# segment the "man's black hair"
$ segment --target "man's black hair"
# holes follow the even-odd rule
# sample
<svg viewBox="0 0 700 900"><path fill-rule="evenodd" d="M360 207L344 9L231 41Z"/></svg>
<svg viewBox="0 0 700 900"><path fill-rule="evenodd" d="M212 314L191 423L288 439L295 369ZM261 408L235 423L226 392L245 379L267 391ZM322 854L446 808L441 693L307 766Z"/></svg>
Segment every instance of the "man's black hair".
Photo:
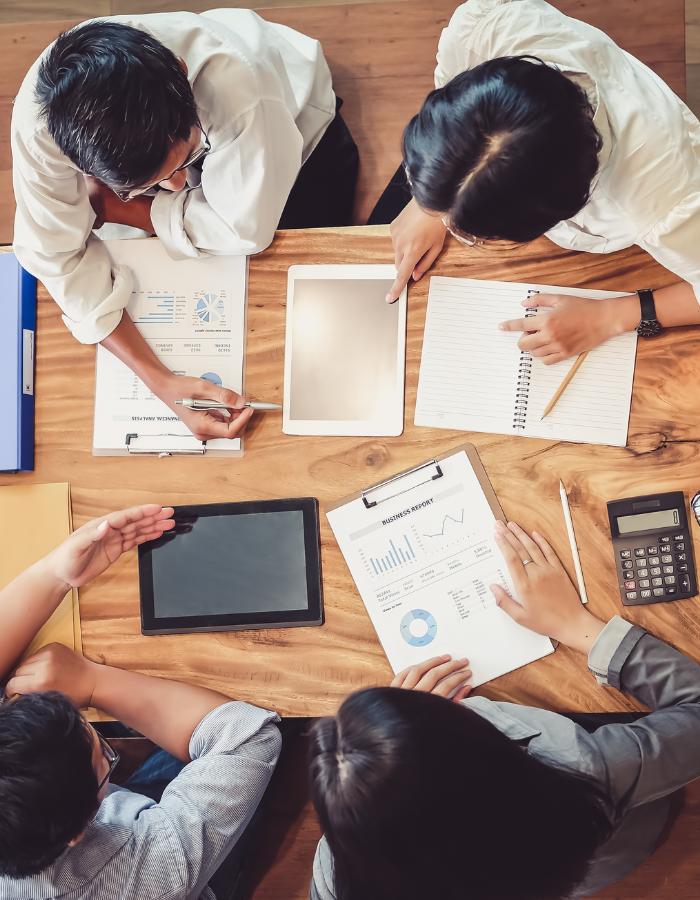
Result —
<svg viewBox="0 0 700 900"><path fill-rule="evenodd" d="M418 115L411 120L404 133L404 156L414 197L422 208L443 214L454 231L484 239L504 239L523 243L537 238L563 220L573 217L588 201L592 182L598 170L598 154L603 141L593 123L593 111L583 90L560 71L533 57L502 57L485 62L461 74L428 95Z"/></svg>
<svg viewBox="0 0 700 900"><path fill-rule="evenodd" d="M195 101L187 76L178 59L167 47L147 33L123 24L98 20L74 28L60 35L39 67L36 92L50 134L62 152L84 173L94 176L112 188L135 188L150 184L164 164L174 142L189 140L192 129L199 121Z"/></svg>
<svg viewBox="0 0 700 900"><path fill-rule="evenodd" d="M60 692L43 692L21 696L14 701L0 706L0 876L20 878L38 874L57 859L72 840L82 833L99 806L97 778L92 763L93 739L88 725L67 697Z"/></svg>

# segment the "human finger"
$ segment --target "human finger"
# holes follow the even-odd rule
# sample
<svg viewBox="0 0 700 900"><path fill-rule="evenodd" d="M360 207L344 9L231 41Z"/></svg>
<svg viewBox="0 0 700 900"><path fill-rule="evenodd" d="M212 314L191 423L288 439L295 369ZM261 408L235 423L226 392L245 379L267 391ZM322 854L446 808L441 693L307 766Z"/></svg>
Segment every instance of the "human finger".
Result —
<svg viewBox="0 0 700 900"><path fill-rule="evenodd" d="M397 268L397 276L392 286L386 296L386 302L391 303L396 301L407 284L414 270L416 264L420 261L420 256L417 260L415 255L404 254L400 264Z"/></svg>
<svg viewBox="0 0 700 900"><path fill-rule="evenodd" d="M509 521L507 525L508 530L515 536L524 548L527 553L529 558L533 559L538 565L543 565L546 561L544 556L536 542L515 522Z"/></svg>
<svg viewBox="0 0 700 900"><path fill-rule="evenodd" d="M498 330L510 332L514 331L527 332L533 330L533 317L525 317L527 318L522 318L510 320L499 323Z"/></svg>
<svg viewBox="0 0 700 900"><path fill-rule="evenodd" d="M445 678L466 667L469 661L465 658L455 660L450 660L434 667L423 676L414 687L414 689L426 692L433 692L438 684Z"/></svg>
<svg viewBox="0 0 700 900"><path fill-rule="evenodd" d="M435 687L431 692L439 696L447 697L457 689L466 686L473 675L471 671L468 667L464 667L450 675L443 678Z"/></svg>
<svg viewBox="0 0 700 900"><path fill-rule="evenodd" d="M216 420L205 411L197 413L192 420L186 423L196 438L203 441L217 438L232 439L240 436L254 412L253 408L249 407L242 410L239 415L223 421Z"/></svg>
<svg viewBox="0 0 700 900"><path fill-rule="evenodd" d="M502 586L495 584L490 584L489 588L493 594L497 605L515 621L521 622L524 612L523 607L518 603L504 590Z"/></svg>
<svg viewBox="0 0 700 900"><path fill-rule="evenodd" d="M544 331L532 331L523 334L519 339L517 344L519 349L526 352L530 352L534 355L540 355L536 352L542 348L552 348L552 339Z"/></svg>
<svg viewBox="0 0 700 900"><path fill-rule="evenodd" d="M496 528L497 536L500 535L504 541L506 541L515 552L522 564L525 560L532 559L531 555L518 536L512 531L502 521L496 520ZM539 553L540 561L543 562L543 559Z"/></svg>
<svg viewBox="0 0 700 900"><path fill-rule="evenodd" d="M521 306L528 308L540 308L538 307L554 308L557 304L557 295L541 294L535 294L521 301Z"/></svg>
<svg viewBox="0 0 700 900"><path fill-rule="evenodd" d="M393 687L402 687L406 689L412 689L425 674L432 668L443 663L451 658L448 654L431 658L420 663L408 667L397 674L390 685Z"/></svg>
<svg viewBox="0 0 700 900"><path fill-rule="evenodd" d="M466 684L458 690L451 699L454 702L459 702L464 699L468 696L472 689L472 684Z"/></svg>
<svg viewBox="0 0 700 900"><path fill-rule="evenodd" d="M440 242L433 245L431 249L423 256L413 270L413 277L414 281L418 281L433 264L441 252L442 248L444 242Z"/></svg>
<svg viewBox="0 0 700 900"><path fill-rule="evenodd" d="M552 365L567 359L571 358L571 354L562 351L556 352L547 352L547 348L543 348L542 350L533 352L532 355L541 359L544 365Z"/></svg>
<svg viewBox="0 0 700 900"><path fill-rule="evenodd" d="M533 531L532 536L533 540L535 541L546 560L550 565L560 567L561 563L555 551L544 537L539 532Z"/></svg>

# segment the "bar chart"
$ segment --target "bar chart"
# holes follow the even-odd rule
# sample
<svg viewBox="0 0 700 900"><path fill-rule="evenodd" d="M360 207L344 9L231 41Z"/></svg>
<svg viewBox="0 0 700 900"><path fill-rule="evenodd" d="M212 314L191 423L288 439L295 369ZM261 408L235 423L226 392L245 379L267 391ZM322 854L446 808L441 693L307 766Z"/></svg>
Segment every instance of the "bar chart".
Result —
<svg viewBox="0 0 700 900"><path fill-rule="evenodd" d="M385 553L381 555L367 557L369 564L376 575L399 568L414 561L417 558L407 534L403 534L396 542L392 539L388 540L384 547Z"/></svg>

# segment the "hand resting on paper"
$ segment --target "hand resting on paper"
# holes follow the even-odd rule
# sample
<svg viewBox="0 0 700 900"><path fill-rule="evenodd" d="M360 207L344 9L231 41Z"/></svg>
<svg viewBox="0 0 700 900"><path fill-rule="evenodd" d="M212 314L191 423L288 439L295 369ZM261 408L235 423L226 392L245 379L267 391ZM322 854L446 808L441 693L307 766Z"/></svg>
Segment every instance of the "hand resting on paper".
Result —
<svg viewBox="0 0 700 900"><path fill-rule="evenodd" d="M553 638L568 646L587 654L606 624L587 611L555 552L544 538L534 531L531 537L513 521L507 524L497 520L495 540L505 559L520 602L515 602L500 585L493 584L489 586L499 606L518 623L536 632Z"/></svg>
<svg viewBox="0 0 700 900"><path fill-rule="evenodd" d="M621 315L624 310L619 298L600 300L564 295L553 295L541 294L521 302L528 308L551 307L552 311L544 315L511 320L501 323L499 329L505 331L520 331L525 332L517 343L520 349L531 353L533 357L541 358L545 365L551 365L598 346L610 338L629 329L621 322Z"/></svg>
<svg viewBox="0 0 700 900"><path fill-rule="evenodd" d="M245 397L227 388L218 386L204 379L173 375L166 382L153 390L178 416L197 439L203 441L216 438L233 439L241 437L254 411L251 407L243 407L246 401ZM218 410L193 410L177 405L175 401L186 397L201 400L212 400L229 406L229 416Z"/></svg>
<svg viewBox="0 0 700 900"><path fill-rule="evenodd" d="M413 666L408 667L397 674L391 683L391 687L428 692L451 699L457 702L465 698L472 689L468 682L472 674L468 667L469 660L465 658L452 661L450 654L441 656L432 658Z"/></svg>

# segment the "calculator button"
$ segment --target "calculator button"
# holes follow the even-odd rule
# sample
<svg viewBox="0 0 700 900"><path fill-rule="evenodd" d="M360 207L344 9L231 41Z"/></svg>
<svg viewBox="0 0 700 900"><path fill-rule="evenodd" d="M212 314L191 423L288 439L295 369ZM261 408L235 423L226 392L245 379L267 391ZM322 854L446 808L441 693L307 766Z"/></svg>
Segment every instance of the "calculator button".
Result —
<svg viewBox="0 0 700 900"><path fill-rule="evenodd" d="M655 587L664 585L663 584L663 579L659 577L652 579L652 585Z"/></svg>
<svg viewBox="0 0 700 900"><path fill-rule="evenodd" d="M681 535L674 535L673 540L676 541L681 541L685 540L685 539L684 535L680 534Z"/></svg>
<svg viewBox="0 0 700 900"><path fill-rule="evenodd" d="M657 576L661 574L661 568L659 567L652 567L650 571L652 576Z"/></svg>
<svg viewBox="0 0 700 900"><path fill-rule="evenodd" d="M672 565L670 566L665 566L663 567L663 571L664 575L674 574L674 569Z"/></svg>
<svg viewBox="0 0 700 900"><path fill-rule="evenodd" d="M680 562L685 562L687 558L686 553L677 553L676 556L676 560Z"/></svg>
<svg viewBox="0 0 700 900"><path fill-rule="evenodd" d="M647 579L643 579L639 581L639 587L642 588L646 588L650 587L650 581Z"/></svg>
<svg viewBox="0 0 700 900"><path fill-rule="evenodd" d="M646 555L645 549L643 548L635 548L634 553L636 557L641 557Z"/></svg>
<svg viewBox="0 0 700 900"><path fill-rule="evenodd" d="M649 557L649 565L653 566L658 565L660 561L658 556L652 556L654 557Z"/></svg>
<svg viewBox="0 0 700 900"><path fill-rule="evenodd" d="M640 578L647 578L649 574L648 570L646 568L642 569L638 569L637 576Z"/></svg>
<svg viewBox="0 0 700 900"><path fill-rule="evenodd" d="M631 556L631 551L629 550L624 550L620 551L620 557L623 559L629 559Z"/></svg>
<svg viewBox="0 0 700 900"><path fill-rule="evenodd" d="M628 590L633 590L636 586L635 581L625 581L625 588Z"/></svg>
<svg viewBox="0 0 700 900"><path fill-rule="evenodd" d="M664 589L658 587L653 589L653 595L656 596L663 596L664 593Z"/></svg>
<svg viewBox="0 0 700 900"><path fill-rule="evenodd" d="M636 559L635 562L638 568L639 567L646 567L647 563L647 561L644 557L644 559Z"/></svg>
<svg viewBox="0 0 700 900"><path fill-rule="evenodd" d="M666 536L659 538L659 543L667 543L670 541L670 537Z"/></svg>
<svg viewBox="0 0 700 900"><path fill-rule="evenodd" d="M631 569L633 565L631 560L624 560L622 563L622 568L625 569Z"/></svg>
<svg viewBox="0 0 700 900"><path fill-rule="evenodd" d="M642 590L640 593L640 598L642 599L646 599L651 598L652 594L651 590Z"/></svg>
<svg viewBox="0 0 700 900"><path fill-rule="evenodd" d="M648 547L646 552L650 555L654 555L658 553L658 547L654 546L655 547Z"/></svg>
<svg viewBox="0 0 700 900"><path fill-rule="evenodd" d="M665 564L672 563L673 559L672 555L668 554L670 555L663 555L661 558L662 563Z"/></svg>
<svg viewBox="0 0 700 900"><path fill-rule="evenodd" d="M680 591L685 593L690 591L690 580L688 574L682 574L679 578L679 583Z"/></svg>
<svg viewBox="0 0 700 900"><path fill-rule="evenodd" d="M671 585L676 583L676 579L674 574L670 576L666 576L664 577L664 581L667 585Z"/></svg>
<svg viewBox="0 0 700 900"><path fill-rule="evenodd" d="M677 551L682 551L686 548L683 542L681 542L679 543L674 544L674 549Z"/></svg>
<svg viewBox="0 0 700 900"><path fill-rule="evenodd" d="M663 553L667 553L671 552L671 548L670 544L665 544L660 546L660 552Z"/></svg>
<svg viewBox="0 0 700 900"><path fill-rule="evenodd" d="M636 600L637 596L637 592L635 591L628 591L626 595L627 600Z"/></svg>
<svg viewBox="0 0 700 900"><path fill-rule="evenodd" d="M676 587L667 587L666 590L666 594L669 595L674 595L678 592Z"/></svg>
<svg viewBox="0 0 700 900"><path fill-rule="evenodd" d="M681 573L689 572L688 571L688 567L687 563L683 564L677 565L677 571Z"/></svg>

